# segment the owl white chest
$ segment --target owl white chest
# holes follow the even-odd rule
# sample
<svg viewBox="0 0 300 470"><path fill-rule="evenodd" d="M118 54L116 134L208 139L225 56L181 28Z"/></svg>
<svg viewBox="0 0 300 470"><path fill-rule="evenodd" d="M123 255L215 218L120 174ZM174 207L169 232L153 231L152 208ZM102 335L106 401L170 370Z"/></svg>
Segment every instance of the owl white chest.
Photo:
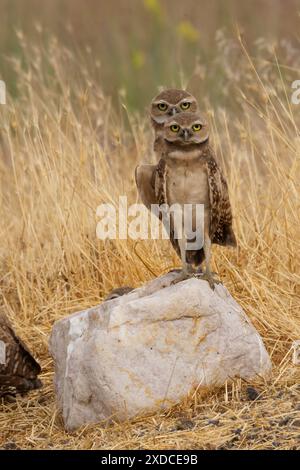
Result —
<svg viewBox="0 0 300 470"><path fill-rule="evenodd" d="M207 174L205 163L200 160L181 158L167 158L166 177L166 193L168 205L176 204L203 204L205 209L209 209L209 190ZM177 152L179 157L180 157L179 151Z"/></svg>

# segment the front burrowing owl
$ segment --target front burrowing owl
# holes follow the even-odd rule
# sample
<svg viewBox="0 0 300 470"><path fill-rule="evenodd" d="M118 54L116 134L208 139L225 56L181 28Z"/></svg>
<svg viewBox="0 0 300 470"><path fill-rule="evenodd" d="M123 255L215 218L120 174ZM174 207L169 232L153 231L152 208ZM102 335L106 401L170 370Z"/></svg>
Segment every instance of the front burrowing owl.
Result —
<svg viewBox="0 0 300 470"><path fill-rule="evenodd" d="M146 186L150 184L149 180L154 181L155 192L150 203L163 204L170 206L177 204L181 211L186 203L193 207L191 224L193 229L202 231L203 246L192 250L188 250L188 242L191 242L191 233L187 229L187 225L181 217L177 218L174 213L170 213L171 225L171 241L174 248L182 260L183 268L182 275L178 280L184 279L194 274L193 266L200 266L205 258L206 270L202 278L207 280L212 288L215 282L210 267L211 243L222 245L236 246L236 241L232 226L232 216L227 184L221 171L216 162L213 151L209 144L209 132L208 125L203 116L198 113L181 113L173 116L165 123L161 135L164 141L164 152L152 175L145 173L143 167L139 167L139 177L140 181L146 180ZM195 210L197 204L204 206L204 225L196 227ZM176 238L175 232L183 234L181 238ZM180 227L175 226L179 223Z"/></svg>

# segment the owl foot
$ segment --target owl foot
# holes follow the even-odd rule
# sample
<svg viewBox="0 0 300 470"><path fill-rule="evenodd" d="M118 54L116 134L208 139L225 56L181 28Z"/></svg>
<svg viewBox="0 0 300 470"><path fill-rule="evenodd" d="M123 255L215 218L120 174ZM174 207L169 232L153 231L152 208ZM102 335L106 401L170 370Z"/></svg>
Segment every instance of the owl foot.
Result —
<svg viewBox="0 0 300 470"><path fill-rule="evenodd" d="M196 277L198 275L203 275L203 271L201 267L201 266L197 268L195 273Z"/></svg>
<svg viewBox="0 0 300 470"><path fill-rule="evenodd" d="M171 269L170 272L169 270L167 274L174 273L181 273L182 271L182 269L180 268L173 268L175 269Z"/></svg>
<svg viewBox="0 0 300 470"><path fill-rule="evenodd" d="M193 278L193 273L186 272L185 270L181 270L179 274L175 279L171 281L170 285L174 285L178 283L191 278L192 276Z"/></svg>
<svg viewBox="0 0 300 470"><path fill-rule="evenodd" d="M220 284L221 284L221 281L215 277L216 275L216 273L212 272L207 272L207 271L204 273L196 273L195 275L198 279L205 280L209 283L210 288L213 290L215 289L215 285Z"/></svg>

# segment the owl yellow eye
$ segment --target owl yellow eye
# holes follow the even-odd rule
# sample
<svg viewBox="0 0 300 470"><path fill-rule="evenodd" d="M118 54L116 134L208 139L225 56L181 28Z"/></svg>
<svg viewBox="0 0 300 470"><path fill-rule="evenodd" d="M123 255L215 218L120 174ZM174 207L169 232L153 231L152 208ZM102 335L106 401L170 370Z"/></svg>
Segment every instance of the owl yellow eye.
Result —
<svg viewBox="0 0 300 470"><path fill-rule="evenodd" d="M194 124L192 127L193 131L197 131L196 132L201 130L202 129L202 125L200 124Z"/></svg>
<svg viewBox="0 0 300 470"><path fill-rule="evenodd" d="M171 131L176 133L178 132L180 128L179 125L174 124L170 126Z"/></svg>
<svg viewBox="0 0 300 470"><path fill-rule="evenodd" d="M181 108L181 109L185 111L190 108L191 103L189 102L183 102L183 104L182 102L180 106Z"/></svg>
<svg viewBox="0 0 300 470"><path fill-rule="evenodd" d="M166 111L167 107L167 104L163 103L159 103L158 106L159 110L164 111Z"/></svg>

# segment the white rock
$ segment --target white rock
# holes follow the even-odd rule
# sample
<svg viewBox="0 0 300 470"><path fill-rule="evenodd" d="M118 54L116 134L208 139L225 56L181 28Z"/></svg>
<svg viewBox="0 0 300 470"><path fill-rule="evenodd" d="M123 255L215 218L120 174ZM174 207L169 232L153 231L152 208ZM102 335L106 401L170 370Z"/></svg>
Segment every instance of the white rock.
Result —
<svg viewBox="0 0 300 470"><path fill-rule="evenodd" d="M193 278L170 286L177 273L169 273L124 296L70 316L55 323L50 340L50 350L55 362L55 382L58 404L62 411L66 429L71 430L81 425L111 418L121 420L152 411L169 407L179 401L195 388L206 386L223 385L227 378L240 377L252 380L256 375L267 376L271 370L271 362L261 339L241 308L223 285L217 285L213 292L207 282Z"/></svg>

